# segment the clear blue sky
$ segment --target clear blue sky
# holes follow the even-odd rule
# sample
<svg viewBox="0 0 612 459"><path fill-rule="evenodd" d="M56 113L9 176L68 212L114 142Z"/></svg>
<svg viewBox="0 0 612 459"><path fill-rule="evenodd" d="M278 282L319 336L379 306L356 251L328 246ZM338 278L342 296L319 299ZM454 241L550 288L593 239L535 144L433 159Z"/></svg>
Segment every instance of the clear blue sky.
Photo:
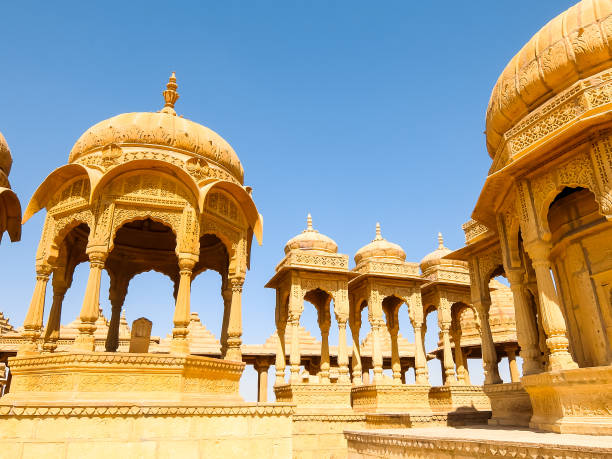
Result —
<svg viewBox="0 0 612 459"><path fill-rule="evenodd" d="M66 163L70 149L81 133L96 122L123 112L159 110L162 106L161 92L171 70L177 71L180 96L176 112L218 131L234 148L244 165L246 183L254 188L254 199L265 220L263 247L254 246L243 302L244 342L261 342L274 330L274 292L263 288L283 254L284 242L304 228L306 213L312 212L315 228L335 239L341 252L351 255L374 237L374 224L380 220L384 237L402 245L410 260L416 261L435 248L437 231L443 232L447 247L458 248L464 243L460 225L468 219L490 165L483 134L486 108L493 84L508 61L541 26L576 2L564 0L476 1L467 2L347 1L323 2L152 2L1 2L0 55L2 99L0 127L12 150L14 162L10 180L24 207L38 185L55 168ZM34 286L34 258L44 218L44 210L25 224L21 243L11 244L6 234L0 246L0 308L16 326L22 324ZM173 304L171 283L160 274L150 273L135 278L126 299L128 321L144 315L154 321L154 333L164 335L170 331ZM194 281L192 309L198 311L209 328L219 337L221 311L218 275L208 273ZM77 317L86 283L87 267L82 264L76 271L73 287L65 299L63 324ZM307 302L303 324L318 337L313 308ZM110 316L105 277L100 298L106 315ZM433 348L437 336L430 332L426 343ZM439 366L435 365L433 381L439 380Z"/></svg>

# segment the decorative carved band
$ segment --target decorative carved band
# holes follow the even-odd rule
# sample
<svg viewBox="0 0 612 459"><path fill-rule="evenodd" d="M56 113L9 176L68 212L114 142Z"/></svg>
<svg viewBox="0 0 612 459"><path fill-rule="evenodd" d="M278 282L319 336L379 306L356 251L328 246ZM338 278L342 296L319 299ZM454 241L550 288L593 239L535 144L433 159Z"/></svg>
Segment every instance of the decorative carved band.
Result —
<svg viewBox="0 0 612 459"><path fill-rule="evenodd" d="M84 405L70 406L20 406L0 405L0 416L23 416L56 417L60 416L69 417L130 416L284 416L289 416L293 414L294 406L282 404L249 406L146 406L136 406L132 405L122 406L115 403L111 406L101 406L97 405L91 406Z"/></svg>

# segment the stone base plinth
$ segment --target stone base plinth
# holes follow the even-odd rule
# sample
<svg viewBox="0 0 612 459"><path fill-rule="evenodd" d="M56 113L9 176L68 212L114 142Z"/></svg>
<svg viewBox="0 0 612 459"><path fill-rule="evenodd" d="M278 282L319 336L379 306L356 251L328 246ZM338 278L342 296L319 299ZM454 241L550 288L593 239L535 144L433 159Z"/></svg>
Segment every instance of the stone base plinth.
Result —
<svg viewBox="0 0 612 459"><path fill-rule="evenodd" d="M247 457L284 459L292 457L292 406L280 404L203 405L175 403L151 405L130 403L126 405L109 400L95 404L69 403L21 406L1 406L0 411L0 457L16 459L28 459L38 457L71 459L120 457L162 459L173 457L226 459Z"/></svg>
<svg viewBox="0 0 612 459"><path fill-rule="evenodd" d="M501 425L528 426L532 415L532 408L528 393L524 390L520 382L515 383L497 384L484 385L484 393L489 397L491 406L492 416L489 420L489 425Z"/></svg>
<svg viewBox="0 0 612 459"><path fill-rule="evenodd" d="M429 385L384 384L373 384L354 386L351 391L353 405L353 409L357 412L372 413L392 413L431 414L431 410L429 402L429 392L431 388Z"/></svg>
<svg viewBox="0 0 612 459"><path fill-rule="evenodd" d="M561 433L612 435L612 366L605 366L556 371L526 376L522 377L522 385L529 395L533 409L533 415L530 422L530 427L538 429Z"/></svg>
<svg viewBox="0 0 612 459"><path fill-rule="evenodd" d="M431 387L429 394L429 399L432 411L435 413L446 413L458 411L490 411L491 408L489 399L484 392L482 386L466 385L448 385L450 386Z"/></svg>
<svg viewBox="0 0 612 459"><path fill-rule="evenodd" d="M312 383L305 382L301 383L291 383L274 386L274 390L277 402L284 402L296 404L297 412L302 413L313 411L316 412L323 410L338 412L350 412L351 408L351 384L331 383Z"/></svg>
<svg viewBox="0 0 612 459"><path fill-rule="evenodd" d="M369 413L365 415L366 419L366 428L371 429L388 429L409 428L430 427L453 426L481 425L486 424L491 415L489 411L462 411L450 413L438 414L391 413Z"/></svg>
<svg viewBox="0 0 612 459"><path fill-rule="evenodd" d="M153 402L157 403L192 402L216 404L239 403L243 402L239 392L239 382L245 363L204 357L167 355L108 353L86 353L70 352L24 357L9 358L9 364L12 374L11 392L0 400L0 410L5 406L36 403L52 404L65 401L69 403L80 402L106 402L110 399L116 402Z"/></svg>

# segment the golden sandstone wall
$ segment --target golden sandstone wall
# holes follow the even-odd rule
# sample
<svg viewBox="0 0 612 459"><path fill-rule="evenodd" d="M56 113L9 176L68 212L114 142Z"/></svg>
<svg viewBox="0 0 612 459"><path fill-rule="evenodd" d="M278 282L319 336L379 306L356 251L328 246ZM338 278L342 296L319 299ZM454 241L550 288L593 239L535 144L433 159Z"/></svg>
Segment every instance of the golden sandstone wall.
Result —
<svg viewBox="0 0 612 459"><path fill-rule="evenodd" d="M39 408L16 410L22 414L0 415L0 428L2 432L0 443L0 456L14 459L40 457L48 459L59 458L97 458L102 457L157 458L225 457L284 458L292 457L292 425L290 419L291 407L245 405L241 406L211 407L157 407L149 409L116 405L112 407L98 408L94 407L82 408L67 406L55 409Z"/></svg>

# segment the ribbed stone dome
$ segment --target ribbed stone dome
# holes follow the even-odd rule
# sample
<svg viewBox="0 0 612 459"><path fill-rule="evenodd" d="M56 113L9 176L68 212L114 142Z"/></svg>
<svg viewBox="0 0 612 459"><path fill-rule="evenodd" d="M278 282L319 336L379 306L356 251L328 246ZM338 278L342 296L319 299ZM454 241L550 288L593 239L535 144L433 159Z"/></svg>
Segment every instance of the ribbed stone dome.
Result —
<svg viewBox="0 0 612 459"><path fill-rule="evenodd" d="M382 237L381 232L380 224L376 223L376 236L371 242L357 251L354 258L356 264L358 264L362 261L368 259L385 259L405 261L406 255L402 247L397 244L388 241Z"/></svg>
<svg viewBox="0 0 612 459"><path fill-rule="evenodd" d="M486 123L487 146L490 156L494 157L502 142L503 135L514 126L526 115L579 80L593 75L612 66L612 2L608 0L583 0L559 15L539 30L511 60L500 76L492 92L487 112Z"/></svg>
<svg viewBox="0 0 612 459"><path fill-rule="evenodd" d="M424 273L425 271L433 266L440 265L455 265L458 263L465 263L452 260L443 259L443 257L451 253L453 251L448 248L444 246L442 234L438 232L438 248L424 257L421 261L420 264L421 271Z"/></svg>
<svg viewBox="0 0 612 459"><path fill-rule="evenodd" d="M329 237L320 233L316 230L313 229L312 222L312 218L310 214L308 214L307 221L307 228L301 233L289 240L285 246L284 250L286 254L295 249L321 251L331 253L337 253L337 244Z"/></svg>
<svg viewBox="0 0 612 459"><path fill-rule="evenodd" d="M143 147L143 149L160 148L169 152L183 153L189 156L203 158L214 167L222 168L242 184L244 173L240 160L231 146L219 134L200 124L176 115L174 104L178 98L176 79L173 72L164 95L166 106L159 112L146 112L124 113L102 121L89 128L76 142L69 155L69 162L73 162L85 155L96 152L101 152L104 147L110 144L121 146Z"/></svg>
<svg viewBox="0 0 612 459"><path fill-rule="evenodd" d="M8 145L4 137L0 131L0 169L7 177L9 174L11 169L12 163L12 158L10 150Z"/></svg>

